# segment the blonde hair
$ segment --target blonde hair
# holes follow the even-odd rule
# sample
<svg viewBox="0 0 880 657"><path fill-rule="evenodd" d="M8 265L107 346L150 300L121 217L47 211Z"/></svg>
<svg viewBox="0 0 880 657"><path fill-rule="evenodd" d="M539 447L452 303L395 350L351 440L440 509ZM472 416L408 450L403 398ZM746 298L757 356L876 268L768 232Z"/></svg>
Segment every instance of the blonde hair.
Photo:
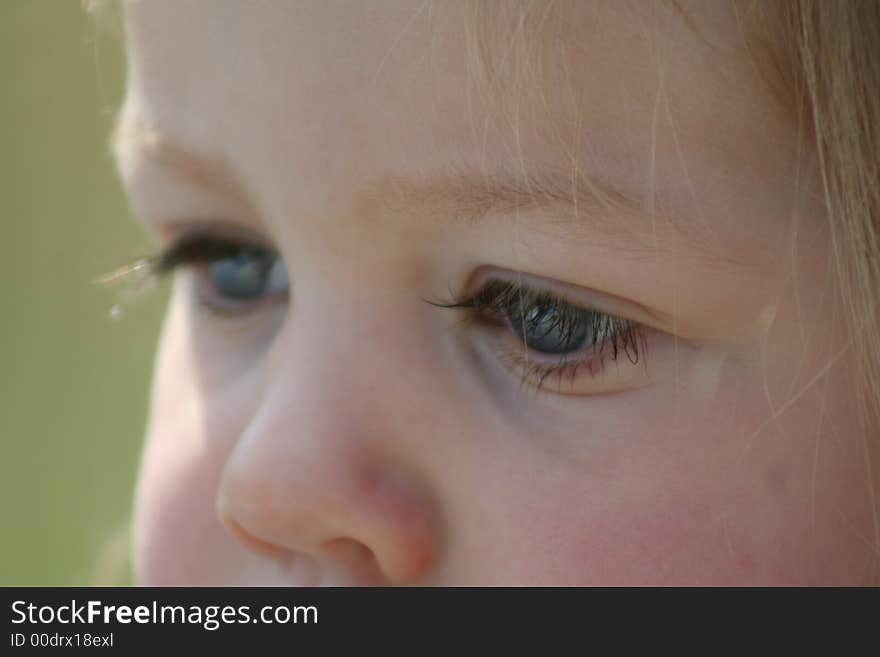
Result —
<svg viewBox="0 0 880 657"><path fill-rule="evenodd" d="M880 2L873 0L830 2L819 0L798 0L778 6L790 50L797 64L793 81L797 92L803 97L819 162L839 290L860 370L859 405L866 435L874 439L880 423L880 276L880 94Z"/></svg>
<svg viewBox="0 0 880 657"><path fill-rule="evenodd" d="M776 79L782 81L792 110L800 118L802 134L816 152L829 233L838 293L857 366L855 389L865 463L865 472L874 520L873 550L880 557L880 519L876 498L877 482L872 461L880 439L880 123L880 0L852 0L845 2L828 2L824 0L778 0L761 6L765 39L776 39L767 49L776 68Z"/></svg>
<svg viewBox="0 0 880 657"><path fill-rule="evenodd" d="M875 496L876 484L869 441L878 439L880 424L880 283L880 112L880 2L868 0L845 2L824 2L820 0L800 0L782 8L799 65L797 69L812 121L812 133L819 160L840 293L859 365L857 399L865 442L863 448L874 519L873 548L880 555L880 526Z"/></svg>

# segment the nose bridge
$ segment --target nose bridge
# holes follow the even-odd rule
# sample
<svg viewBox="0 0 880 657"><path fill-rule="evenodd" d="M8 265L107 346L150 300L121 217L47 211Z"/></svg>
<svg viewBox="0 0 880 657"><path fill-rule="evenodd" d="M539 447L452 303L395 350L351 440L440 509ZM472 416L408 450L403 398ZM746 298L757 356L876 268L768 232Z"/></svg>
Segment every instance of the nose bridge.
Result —
<svg viewBox="0 0 880 657"><path fill-rule="evenodd" d="M416 394L418 389L416 360L425 357L413 338L413 330L398 330L400 313L390 309L384 310L361 299L328 303L317 312L307 310L297 313L283 327L267 357L261 402L252 432L255 440L277 434L279 426L291 428L291 423L310 430L301 433L297 448L319 454L319 448L344 449L350 454L392 450L401 440L406 426L395 426L407 421L400 418L406 398ZM263 422L266 430L258 429Z"/></svg>
<svg viewBox="0 0 880 657"><path fill-rule="evenodd" d="M349 272L352 277L310 287L310 297L303 298L275 342L267 368L267 401L276 394L280 405L289 404L291 393L304 402L298 412L318 415L318 424L342 441L356 428L358 445L388 451L412 442L413 436L406 436L413 399L426 400L428 388L435 389L437 384L437 355L423 323L425 306L416 293L393 288L382 279L370 280L367 275L354 282L355 272ZM433 412L433 404L420 403L421 414ZM322 415L332 410L332 418Z"/></svg>
<svg viewBox="0 0 880 657"><path fill-rule="evenodd" d="M342 565L364 572L370 562L390 581L410 581L424 572L433 556L438 538L436 510L429 483L413 469L413 461L407 458L407 427L393 407L401 405L399 381L386 386L387 372L409 355L394 351L393 335L352 306L346 310L337 308L285 324L269 352L261 402L227 461L216 501L221 519L250 547L264 547L263 553L304 554L328 563L347 561Z"/></svg>

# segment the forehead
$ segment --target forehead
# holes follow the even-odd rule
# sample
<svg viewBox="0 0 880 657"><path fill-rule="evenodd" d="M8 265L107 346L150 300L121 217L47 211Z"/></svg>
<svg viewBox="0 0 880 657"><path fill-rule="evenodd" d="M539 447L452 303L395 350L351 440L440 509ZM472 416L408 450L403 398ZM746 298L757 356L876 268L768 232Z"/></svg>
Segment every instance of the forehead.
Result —
<svg viewBox="0 0 880 657"><path fill-rule="evenodd" d="M727 1L694 3L612 2L549 3L520 11L516 4L403 2L395 3L186 1L131 2L126 8L130 46L130 92L122 119L144 123L191 149L228 160L253 194L281 210L332 211L345 202L339 191L408 172L430 177L454 167L471 169L526 168L546 163L576 162L592 176L613 178L617 186L639 197L648 182L655 194L672 198L689 196L697 185L708 191L731 181L729 171L744 163L757 181L787 170L789 120L775 103L748 55L733 5Z"/></svg>

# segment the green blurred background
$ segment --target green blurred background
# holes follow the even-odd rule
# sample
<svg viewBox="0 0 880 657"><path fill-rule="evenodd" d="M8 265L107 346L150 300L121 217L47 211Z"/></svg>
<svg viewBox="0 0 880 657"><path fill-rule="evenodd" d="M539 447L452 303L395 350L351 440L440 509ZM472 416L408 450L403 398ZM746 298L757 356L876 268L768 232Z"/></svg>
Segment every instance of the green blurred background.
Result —
<svg viewBox="0 0 880 657"><path fill-rule="evenodd" d="M124 57L120 23L113 6L98 18L87 13L79 0L0 0L0 67L3 86L0 113L0 239L4 252L0 267L0 450L0 536L0 585L80 585L129 581L126 534L146 412L152 357L167 291L160 287L125 303L121 318L112 320L109 311L121 296L120 290L93 283L100 275L152 250L153 245L131 217L106 145L115 110L121 102L124 83Z"/></svg>

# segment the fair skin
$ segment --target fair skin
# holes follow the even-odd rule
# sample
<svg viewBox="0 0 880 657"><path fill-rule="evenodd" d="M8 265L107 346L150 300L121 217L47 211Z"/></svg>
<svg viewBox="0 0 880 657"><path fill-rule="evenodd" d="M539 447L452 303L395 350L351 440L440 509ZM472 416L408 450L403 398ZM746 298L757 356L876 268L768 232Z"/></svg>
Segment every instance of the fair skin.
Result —
<svg viewBox="0 0 880 657"><path fill-rule="evenodd" d="M160 346L150 423L136 502L135 563L138 582L158 585L559 584L854 584L875 581L874 530L864 437L852 399L852 359L833 294L828 239L812 154L797 148L797 125L748 54L730 3L682 3L691 23L663 3L579 2L544 22L541 94L534 82L519 91L509 70L493 101L474 71L459 3L230 2L143 2L126 5L131 78L115 148L134 209L166 249L185 236L207 234L275 250L284 263L288 293L267 293L231 315L209 311L195 297L218 301L205 265L186 268L177 279ZM641 324L644 350L635 364L622 354L533 381L500 353L525 353L531 362L559 362L525 346L512 327L461 321L469 309L443 309L424 302L471 294L492 277L553 291L571 304ZM554 201L528 202L526 176L555 187ZM488 48L499 68L511 39L499 38ZM596 353L587 348L571 355L572 363Z"/></svg>

